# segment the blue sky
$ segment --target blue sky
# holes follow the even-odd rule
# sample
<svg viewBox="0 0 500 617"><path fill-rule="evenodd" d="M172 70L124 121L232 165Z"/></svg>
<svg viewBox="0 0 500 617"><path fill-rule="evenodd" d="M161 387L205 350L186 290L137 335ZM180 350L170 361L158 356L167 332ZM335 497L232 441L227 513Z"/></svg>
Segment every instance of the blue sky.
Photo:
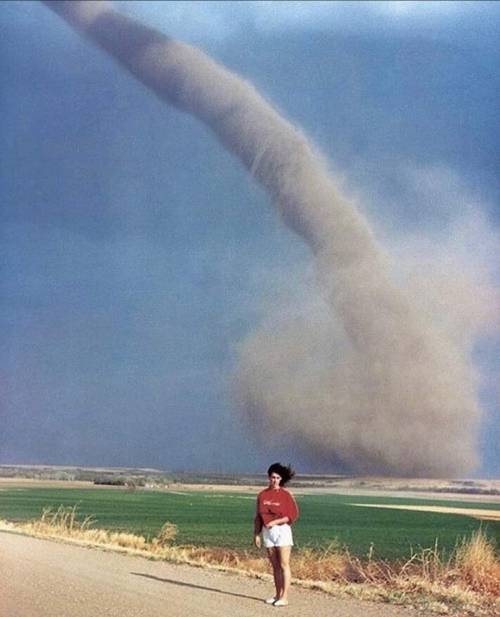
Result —
<svg viewBox="0 0 500 617"><path fill-rule="evenodd" d="M3 2L1 7L0 105L3 152L0 176L2 195L0 316L4 338L0 351L1 399L0 462L141 466L166 468L259 471L272 459L294 460L304 470L308 464L285 443L272 450L251 436L231 397L231 375L239 345L270 306L289 298L311 261L306 247L280 223L267 198L203 125L163 104L37 2ZM299 124L326 155L348 194L353 195L404 274L427 263L441 273L467 272L487 299L477 305L469 297L471 318L482 322L470 353L478 372L478 392L484 410L480 448L483 462L478 476L498 476L499 405L498 235L500 223L498 77L500 5L480 2L337 2L127 2L119 9L196 46L255 84L288 118Z"/></svg>

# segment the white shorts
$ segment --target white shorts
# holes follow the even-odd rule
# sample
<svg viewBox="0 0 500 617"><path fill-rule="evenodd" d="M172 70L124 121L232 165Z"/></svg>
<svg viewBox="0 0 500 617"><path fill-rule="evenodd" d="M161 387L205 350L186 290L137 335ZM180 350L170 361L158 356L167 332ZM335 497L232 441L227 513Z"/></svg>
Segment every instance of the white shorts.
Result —
<svg viewBox="0 0 500 617"><path fill-rule="evenodd" d="M262 527L262 536L265 548L293 546L293 539L291 526L286 524L272 526L271 528Z"/></svg>

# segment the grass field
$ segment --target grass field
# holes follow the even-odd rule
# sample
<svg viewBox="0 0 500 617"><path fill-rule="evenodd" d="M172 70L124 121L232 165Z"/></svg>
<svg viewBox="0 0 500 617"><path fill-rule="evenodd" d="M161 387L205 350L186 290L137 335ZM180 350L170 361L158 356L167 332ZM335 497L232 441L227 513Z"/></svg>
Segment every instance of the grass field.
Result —
<svg viewBox="0 0 500 617"><path fill-rule="evenodd" d="M81 517L93 515L95 527L130 532L148 537L155 536L166 520L178 525L177 544L187 544L250 549L255 500L254 494L218 492L181 492L129 491L113 489L75 489L10 488L0 491L0 519L19 521L39 518L44 507L77 506ZM500 510L500 504L459 501L330 495L304 495L297 498L302 516L295 526L294 533L297 548L312 547L324 547L336 540L342 545L346 545L352 554L362 557L368 553L372 544L375 558L391 560L408 557L412 548L433 547L437 538L439 547L450 552L459 540L470 535L480 527L498 543L500 536L500 522L480 521L467 516L398 510L355 507L352 503L435 505L475 509L482 508Z"/></svg>

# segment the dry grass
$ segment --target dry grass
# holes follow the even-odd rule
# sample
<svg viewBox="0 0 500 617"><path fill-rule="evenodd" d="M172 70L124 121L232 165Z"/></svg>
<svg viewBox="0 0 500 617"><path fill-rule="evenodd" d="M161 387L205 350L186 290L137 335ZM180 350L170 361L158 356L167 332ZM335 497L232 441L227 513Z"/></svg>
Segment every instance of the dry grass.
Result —
<svg viewBox="0 0 500 617"><path fill-rule="evenodd" d="M293 574L296 584L336 594L347 594L359 598L411 605L441 614L485 616L500 615L500 565L493 543L481 529L470 538L459 543L451 556L445 558L437 545L414 553L407 562L390 562L374 559L372 549L364 560L351 555L348 550L335 543L322 550L307 548L293 552ZM40 519L13 526L17 530L34 536L69 539L81 543L124 550L149 557L175 562L242 572L256 576L269 576L269 567L266 560L250 551L240 552L224 549L173 545L178 530L175 524L166 522L156 537L150 540L138 535L92 528L93 517L78 520L76 507L68 508L61 507L55 510L50 508L44 510ZM12 523L3 526L12 529Z"/></svg>
<svg viewBox="0 0 500 617"><path fill-rule="evenodd" d="M455 552L455 566L460 574L462 580L466 582L472 589L480 591L500 597L500 563L495 553L495 548L491 540L486 537L484 533L480 530L474 534L469 542L464 540Z"/></svg>
<svg viewBox="0 0 500 617"><path fill-rule="evenodd" d="M156 537L151 541L152 545L158 548L164 548L168 546L175 538L177 536L178 530L177 526L171 522L167 521L163 525Z"/></svg>
<svg viewBox="0 0 500 617"><path fill-rule="evenodd" d="M343 577L346 582L366 584L378 589L383 588L392 599L405 603L409 602L444 614L458 612L462 615L500 615L500 564L493 543L480 528L470 538L461 541L450 556L445 558L436 541L435 547L416 552L405 562L387 562L373 559L370 555L365 561L345 553L346 561Z"/></svg>
<svg viewBox="0 0 500 617"><path fill-rule="evenodd" d="M124 548L138 550L145 550L149 544L144 537L128 533L110 531L91 527L94 522L93 516L86 517L80 522L77 517L77 506L69 507L60 506L56 509L49 508L44 509L40 518L23 524L16 524L16 528L29 534L39 537L47 537L73 539L91 544L111 546L118 546Z"/></svg>

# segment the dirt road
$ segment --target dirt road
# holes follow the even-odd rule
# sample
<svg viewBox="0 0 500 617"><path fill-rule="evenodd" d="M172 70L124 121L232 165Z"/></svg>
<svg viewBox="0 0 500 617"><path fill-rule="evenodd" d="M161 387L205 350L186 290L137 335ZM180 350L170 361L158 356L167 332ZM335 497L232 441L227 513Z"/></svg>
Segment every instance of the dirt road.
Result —
<svg viewBox="0 0 500 617"><path fill-rule="evenodd" d="M233 615L240 617L267 617L275 611L280 611L290 617L417 617L416 611L393 606L338 599L322 593L293 588L291 606L279 609L264 604L262 599L270 595L271 583L232 574L147 560L143 558L91 549L4 532L0 534L0 617L193 617L221 617Z"/></svg>

